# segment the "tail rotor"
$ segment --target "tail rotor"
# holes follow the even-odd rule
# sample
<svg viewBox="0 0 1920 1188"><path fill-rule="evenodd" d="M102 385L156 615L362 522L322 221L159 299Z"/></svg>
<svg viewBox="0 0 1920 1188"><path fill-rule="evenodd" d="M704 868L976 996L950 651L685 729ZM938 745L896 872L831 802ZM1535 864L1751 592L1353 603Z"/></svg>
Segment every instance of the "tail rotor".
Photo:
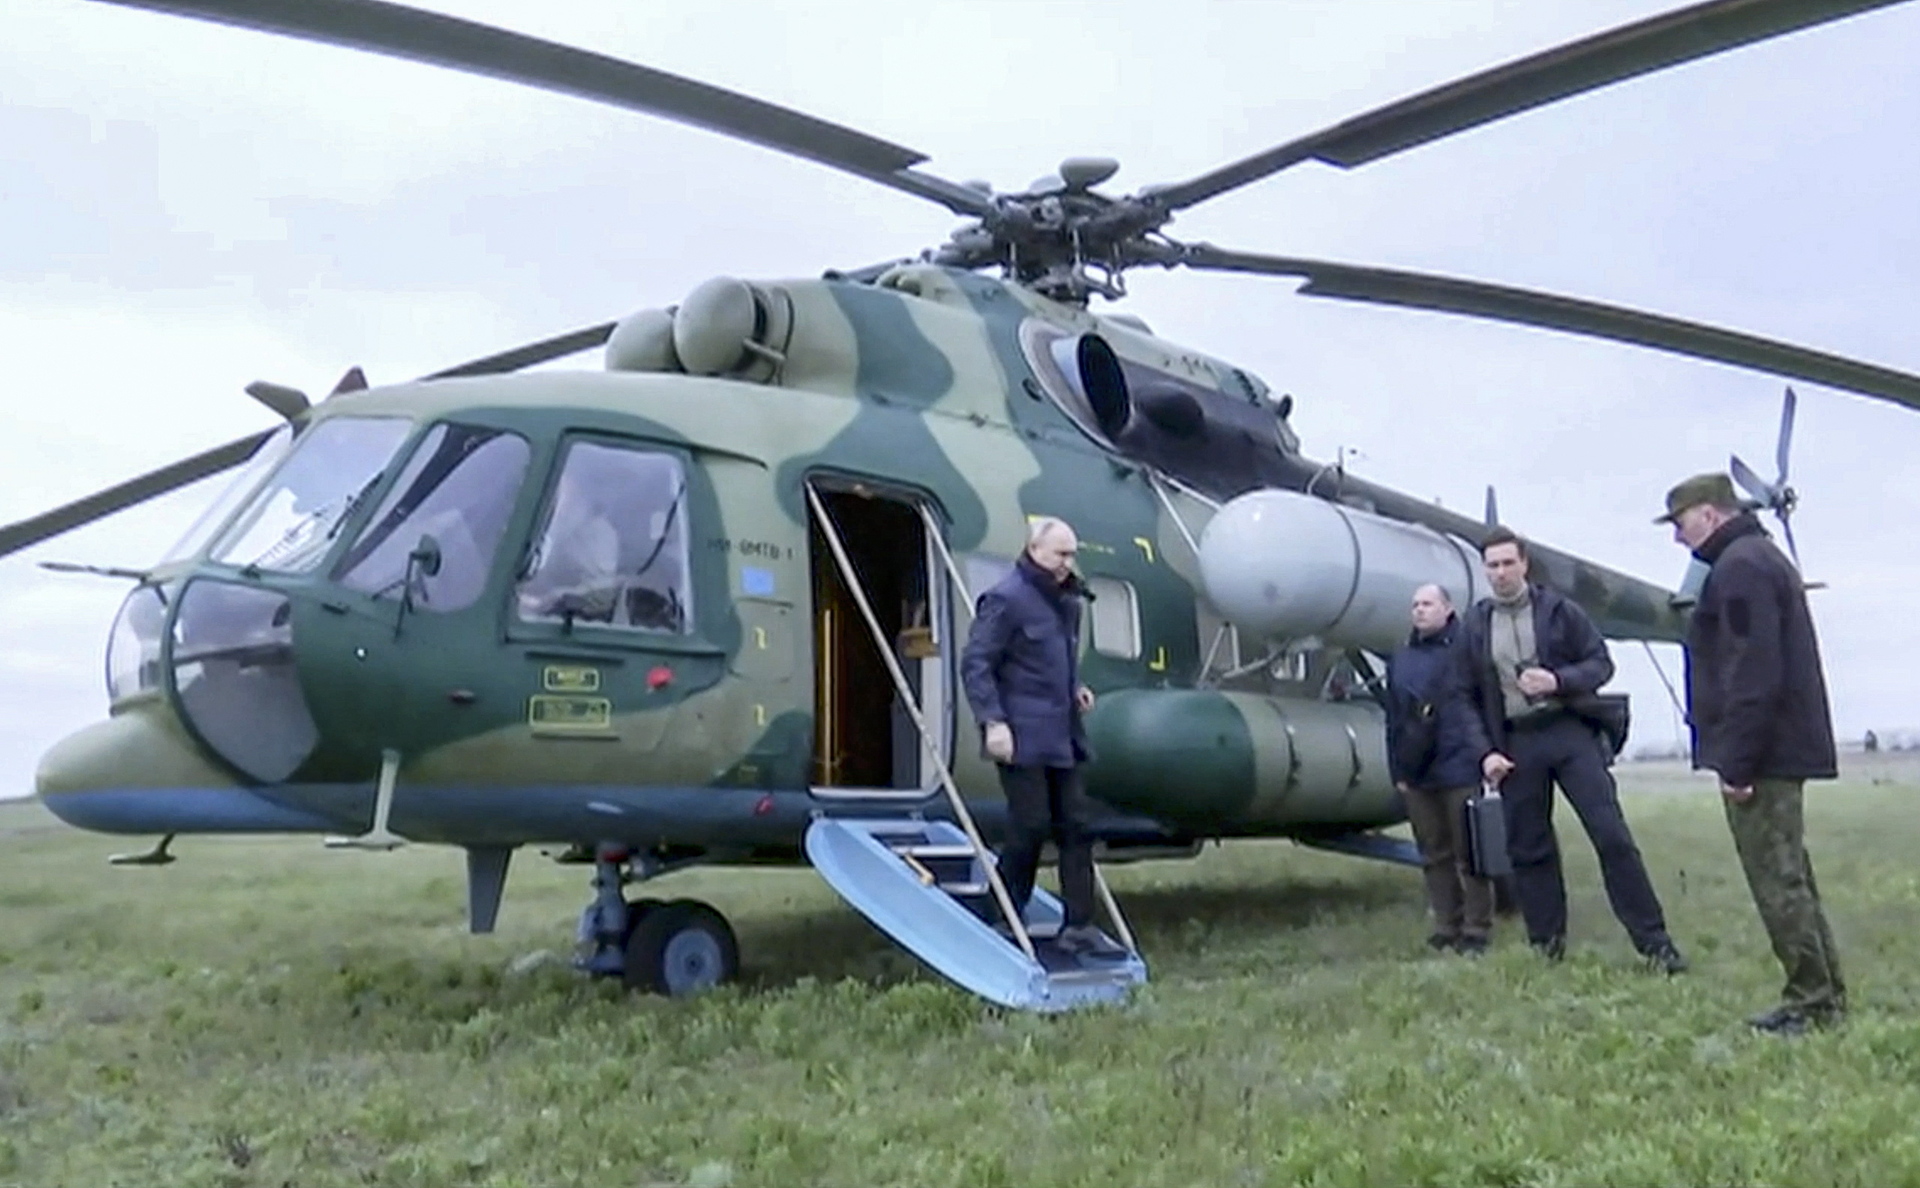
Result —
<svg viewBox="0 0 1920 1188"><path fill-rule="evenodd" d="M1791 515L1798 503L1798 494L1788 483L1790 451L1797 399L1792 387L1787 387L1785 393L1776 451L1777 476L1771 484L1763 480L1736 455L1730 458L1731 476L1739 486L1751 496L1757 507L1769 510L1779 519L1787 545L1797 567L1800 563L1790 521Z"/></svg>

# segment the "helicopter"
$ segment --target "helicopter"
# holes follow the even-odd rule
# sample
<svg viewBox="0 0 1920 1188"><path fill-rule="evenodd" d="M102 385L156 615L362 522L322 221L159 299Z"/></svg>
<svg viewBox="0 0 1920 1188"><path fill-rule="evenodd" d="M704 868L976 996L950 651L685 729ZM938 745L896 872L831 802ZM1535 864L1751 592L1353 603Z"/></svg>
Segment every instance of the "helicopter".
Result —
<svg viewBox="0 0 1920 1188"><path fill-rule="evenodd" d="M229 488L160 562L137 572L108 644L110 717L58 745L42 762L38 791L70 824L118 833L308 832L384 847L402 838L466 849L475 930L489 928L516 848L553 843L596 865L597 898L582 922L592 968L675 993L731 978L739 957L725 920L704 904L622 899L620 888L696 864L800 862L818 822L977 817L981 837L997 833L999 800L952 677L970 598L1017 555L1028 516L1057 514L1079 528L1092 602L1084 671L1097 692L1089 792L1115 811L1101 828L1105 860L1193 853L1204 838L1282 835L1374 853L1373 831L1402 817L1385 772L1379 706L1349 693L1402 634L1407 593L1437 576L1464 594L1481 590L1473 542L1489 526L1303 456L1289 400L1229 361L1163 340L1132 315L1094 313L1091 299L1123 297L1129 270L1179 268L1304 279L1303 294L1468 314L1659 347L1920 406L1920 378L1672 318L1475 282L1218 248L1165 235L1172 215L1307 160L1353 167L1574 93L1879 6L1718 0L1614 30L1408 99L1179 184L1107 196L1114 161L1078 157L1017 193L932 176L917 153L738 94L459 19L363 1L130 4L484 73L707 127L925 199L970 221L946 243L916 255L803 280L712 279L680 301L385 387L351 371L324 400L263 381L248 390L284 423L2 530L0 552L11 552L203 477L238 467ZM1580 599L1610 638L1675 641L1685 629L1683 598L1557 549L1534 546L1536 574ZM1759 500L1786 516L1787 406L1776 482L1745 475ZM601 371L520 373L598 347Z"/></svg>

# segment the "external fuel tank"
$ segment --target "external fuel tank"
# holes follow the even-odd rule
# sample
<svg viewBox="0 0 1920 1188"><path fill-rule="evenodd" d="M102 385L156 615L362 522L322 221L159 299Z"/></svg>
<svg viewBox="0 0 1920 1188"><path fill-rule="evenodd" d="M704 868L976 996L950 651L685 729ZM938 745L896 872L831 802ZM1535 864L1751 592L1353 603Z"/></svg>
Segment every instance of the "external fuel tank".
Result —
<svg viewBox="0 0 1920 1188"><path fill-rule="evenodd" d="M1205 595L1222 616L1243 631L1262 638L1292 640L1316 638L1328 645L1389 652L1408 636L1410 597L1421 584L1440 583L1459 607L1487 593L1477 549L1459 538L1312 496L1278 489L1249 492L1226 503L1207 524L1199 542L1199 564Z"/></svg>
<svg viewBox="0 0 1920 1188"><path fill-rule="evenodd" d="M1333 702L1211 690L1127 689L1102 695L1086 722L1095 757L1087 772L1087 792L1117 809L1138 812L1207 836L1249 833L1295 825L1369 827L1403 820L1405 812L1388 772L1382 710L1372 701Z"/></svg>

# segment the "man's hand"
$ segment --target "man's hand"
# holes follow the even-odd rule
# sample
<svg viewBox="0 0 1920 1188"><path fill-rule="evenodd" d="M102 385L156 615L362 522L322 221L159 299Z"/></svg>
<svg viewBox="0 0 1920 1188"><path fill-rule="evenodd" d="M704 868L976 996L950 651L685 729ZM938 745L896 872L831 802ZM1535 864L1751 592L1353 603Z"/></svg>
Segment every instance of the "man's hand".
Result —
<svg viewBox="0 0 1920 1188"><path fill-rule="evenodd" d="M1089 687L1082 685L1077 690L1075 696L1075 706L1083 714L1089 712L1093 707L1095 700L1095 695Z"/></svg>
<svg viewBox="0 0 1920 1188"><path fill-rule="evenodd" d="M1535 667L1524 670L1518 675L1517 682L1521 691L1529 697L1540 697L1552 694L1558 690L1559 682L1554 673L1544 668Z"/></svg>
<svg viewBox="0 0 1920 1188"><path fill-rule="evenodd" d="M994 722L987 725L985 731L985 746L990 757L1002 764L1011 763L1014 753L1014 742L1010 725L1005 722Z"/></svg>
<svg viewBox="0 0 1920 1188"><path fill-rule="evenodd" d="M1483 775L1488 782L1498 785L1502 780L1515 769L1515 764L1510 758L1496 751L1485 756L1482 762Z"/></svg>
<svg viewBox="0 0 1920 1188"><path fill-rule="evenodd" d="M1740 804L1751 800L1754 794L1754 789L1752 785L1738 786L1731 785L1721 780L1721 794L1731 803Z"/></svg>

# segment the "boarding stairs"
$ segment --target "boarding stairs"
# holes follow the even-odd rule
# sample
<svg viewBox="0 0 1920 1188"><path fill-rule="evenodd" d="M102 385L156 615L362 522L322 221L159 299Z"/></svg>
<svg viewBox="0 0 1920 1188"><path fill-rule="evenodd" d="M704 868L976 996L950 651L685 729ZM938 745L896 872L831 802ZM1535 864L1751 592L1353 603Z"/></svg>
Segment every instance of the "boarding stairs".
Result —
<svg viewBox="0 0 1920 1188"><path fill-rule="evenodd" d="M1115 936L1101 932L1115 952L1105 955L1062 944L1063 905L1050 893L1036 886L1021 919L1016 919L994 856L983 840L874 613L835 524L810 482L805 492L841 576L855 600L941 782L953 819L860 815L855 809L816 817L804 837L805 854L817 871L852 907L942 975L978 996L1007 1007L1046 1012L1125 1000L1132 988L1146 980L1147 970L1121 912L1097 866L1094 881L1099 904ZM930 511L919 509L962 606L972 607L965 584Z"/></svg>

